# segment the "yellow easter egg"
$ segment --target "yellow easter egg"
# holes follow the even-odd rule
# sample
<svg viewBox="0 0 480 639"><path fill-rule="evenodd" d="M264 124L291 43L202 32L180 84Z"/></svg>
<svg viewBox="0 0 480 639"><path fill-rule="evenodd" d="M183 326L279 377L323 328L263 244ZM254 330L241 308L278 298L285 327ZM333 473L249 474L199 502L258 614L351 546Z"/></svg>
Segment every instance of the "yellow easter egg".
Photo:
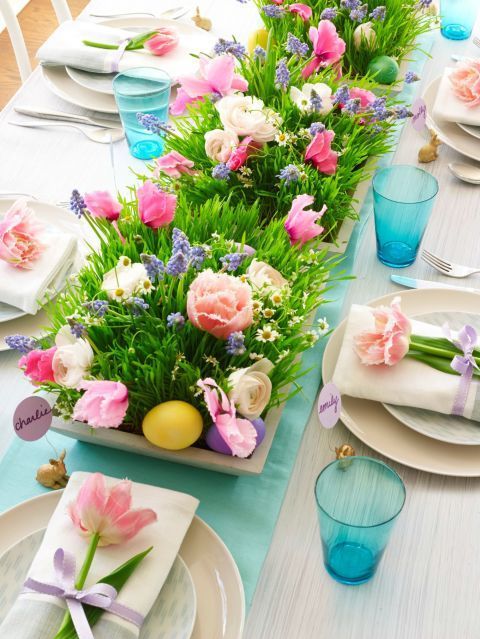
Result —
<svg viewBox="0 0 480 639"><path fill-rule="evenodd" d="M179 450L191 446L201 435L203 428L203 421L200 412L193 406L183 401L174 400L161 403L153 408L145 415L142 425L143 433L147 440L158 447L170 450Z"/></svg>
<svg viewBox="0 0 480 639"><path fill-rule="evenodd" d="M268 39L268 31L264 28L260 28L250 33L248 40L247 48L250 55L252 55L256 46L260 46L266 50Z"/></svg>

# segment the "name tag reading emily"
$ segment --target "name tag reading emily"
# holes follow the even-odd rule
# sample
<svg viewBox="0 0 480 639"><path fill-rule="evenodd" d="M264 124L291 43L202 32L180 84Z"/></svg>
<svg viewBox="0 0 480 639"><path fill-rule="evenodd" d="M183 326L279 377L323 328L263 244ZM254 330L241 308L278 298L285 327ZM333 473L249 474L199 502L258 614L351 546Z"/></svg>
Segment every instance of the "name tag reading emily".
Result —
<svg viewBox="0 0 480 639"><path fill-rule="evenodd" d="M341 407L341 396L339 391L335 384L330 382L325 385L320 393L318 403L318 414L320 422L324 428L329 429L333 428L336 424L340 417Z"/></svg>
<svg viewBox="0 0 480 639"><path fill-rule="evenodd" d="M19 403L15 411L13 418L13 427L17 436L26 441L34 441L39 439L47 433L52 421L52 409L49 403L41 397L31 396Z"/></svg>

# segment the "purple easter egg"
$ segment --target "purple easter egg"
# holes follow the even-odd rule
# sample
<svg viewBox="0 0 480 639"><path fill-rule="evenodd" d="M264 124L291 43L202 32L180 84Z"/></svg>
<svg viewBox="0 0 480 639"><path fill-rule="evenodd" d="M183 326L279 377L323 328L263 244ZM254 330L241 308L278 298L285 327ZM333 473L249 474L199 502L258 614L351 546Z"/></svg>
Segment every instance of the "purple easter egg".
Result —
<svg viewBox="0 0 480 639"><path fill-rule="evenodd" d="M255 429L257 433L257 437L256 446L257 446L262 442L264 438L266 433L266 429L264 420L260 418L257 418L253 420L250 420Z"/></svg>
<svg viewBox="0 0 480 639"><path fill-rule="evenodd" d="M205 439L206 443L208 447L216 452L226 455L232 456L232 452L230 448L221 436L216 426L213 423L207 432Z"/></svg>

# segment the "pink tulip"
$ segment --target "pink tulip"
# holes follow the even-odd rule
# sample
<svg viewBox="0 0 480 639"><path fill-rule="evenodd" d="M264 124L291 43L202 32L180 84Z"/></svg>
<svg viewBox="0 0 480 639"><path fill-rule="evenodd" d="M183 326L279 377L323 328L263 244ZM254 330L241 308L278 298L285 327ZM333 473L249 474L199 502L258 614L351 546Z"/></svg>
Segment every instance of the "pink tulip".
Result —
<svg viewBox="0 0 480 639"><path fill-rule="evenodd" d="M131 484L129 480L120 481L111 488L107 488L105 478L100 472L89 475L82 485L74 501L68 504L67 511L73 523L82 536L89 538L95 535L100 535L98 546L105 546L124 543L138 534L144 527L157 521L157 514L152 509L132 509Z"/></svg>
<svg viewBox="0 0 480 639"><path fill-rule="evenodd" d="M34 383L55 382L52 361L57 348L55 346L45 350L32 350L21 358L18 363L19 367L23 368L25 376L29 377L30 381Z"/></svg>
<svg viewBox="0 0 480 639"><path fill-rule="evenodd" d="M86 207L93 217L104 218L110 221L115 221L119 218L122 206L117 200L112 197L108 191L93 191L95 192L88 193L84 195L84 199Z"/></svg>
<svg viewBox="0 0 480 639"><path fill-rule="evenodd" d="M454 71L449 75L449 79L453 87L454 93L458 99L465 103L468 108L477 107L480 103L480 60L469 59L459 63Z"/></svg>
<svg viewBox="0 0 480 639"><path fill-rule="evenodd" d="M329 130L325 130L316 134L311 142L306 149L305 154L305 160L310 161L317 169L320 172L330 175L334 174L336 171L338 159L338 153L331 149L331 143L335 135L333 131Z"/></svg>
<svg viewBox="0 0 480 639"><path fill-rule="evenodd" d="M345 51L346 45L343 39L338 36L335 25L330 20L320 20L318 28L310 27L309 32L309 38L313 45L313 52L315 57L306 65L302 71L302 77L307 78L319 69L332 65L340 60Z"/></svg>
<svg viewBox="0 0 480 639"><path fill-rule="evenodd" d="M375 101L376 97L374 93L368 90L356 87L349 88L350 99L360 99L360 109L365 110Z"/></svg>
<svg viewBox="0 0 480 639"><path fill-rule="evenodd" d="M154 177L158 177L161 172L173 178L178 178L183 174L194 175L196 171L192 170L194 162L188 159L176 151L174 150L156 159L156 167L154 171Z"/></svg>
<svg viewBox="0 0 480 639"><path fill-rule="evenodd" d="M187 296L187 315L194 326L213 335L217 338L225 340L233 332L242 331L253 323L252 292L250 286L236 277L223 273L215 273L210 269L206 269L197 276L190 286Z"/></svg>
<svg viewBox="0 0 480 639"><path fill-rule="evenodd" d="M74 408L73 417L76 420L86 422L93 428L118 428L122 423L128 408L128 390L126 386L120 382L108 381L92 381L82 380L77 389L87 390L84 394L76 403Z"/></svg>
<svg viewBox="0 0 480 639"><path fill-rule="evenodd" d="M363 364L368 365L376 365L385 364L389 366L396 365L409 352L409 339L411 332L411 324L407 317L400 310L400 298L396 297L389 307L381 306L372 310L375 321L375 332L365 331L354 337L354 348Z"/></svg>
<svg viewBox="0 0 480 639"><path fill-rule="evenodd" d="M272 0L273 3L277 5L282 5L284 1L285 0Z"/></svg>
<svg viewBox="0 0 480 639"><path fill-rule="evenodd" d="M235 61L233 57L229 55L222 55L212 59L201 56L199 62L199 69L200 77L184 76L178 79L181 86L177 91L177 96L170 108L171 115L179 115L184 112L187 104L203 98L203 96L212 94L223 97L237 91L243 92L247 90L248 86L248 82L241 76L235 73Z"/></svg>
<svg viewBox="0 0 480 639"><path fill-rule="evenodd" d="M305 210L305 207L312 205L314 201L314 197L306 194L303 194L296 197L293 201L292 206L289 212L284 226L289 236L291 245L299 244L301 247L308 241L321 234L325 229L315 222L324 214L327 209L326 204L322 207L321 211Z"/></svg>
<svg viewBox="0 0 480 639"><path fill-rule="evenodd" d="M13 204L0 221L0 259L10 264L15 267L26 269L32 268L32 264L39 258L45 247L41 242L38 235L43 231L43 224L37 220L33 210L27 206L26 200L19 200Z"/></svg>
<svg viewBox="0 0 480 639"><path fill-rule="evenodd" d="M175 213L177 200L176 195L166 192L160 189L148 179L142 186L137 189L138 207L139 217L144 224L154 229L166 226L173 221Z"/></svg>
<svg viewBox="0 0 480 639"><path fill-rule="evenodd" d="M222 438L230 449L233 455L242 458L246 458L252 453L256 446L257 438L257 432L250 420L237 417L234 403L231 403L224 391L219 387L213 379L207 378L204 380L200 380L196 383L204 392L204 398L213 422Z"/></svg>
<svg viewBox="0 0 480 639"><path fill-rule="evenodd" d="M174 29L166 27L157 28L157 33L153 36L144 42L144 47L151 53L156 56L161 56L173 50L178 44L179 39L177 31Z"/></svg>
<svg viewBox="0 0 480 639"><path fill-rule="evenodd" d="M254 142L252 137L249 136L244 138L240 144L234 149L226 163L227 167L232 171L236 171L244 165L250 155L258 150L262 145Z"/></svg>
<svg viewBox="0 0 480 639"><path fill-rule="evenodd" d="M290 12L298 15L302 20L306 22L310 20L312 16L312 11L311 7L301 3L294 3L290 4L288 8Z"/></svg>

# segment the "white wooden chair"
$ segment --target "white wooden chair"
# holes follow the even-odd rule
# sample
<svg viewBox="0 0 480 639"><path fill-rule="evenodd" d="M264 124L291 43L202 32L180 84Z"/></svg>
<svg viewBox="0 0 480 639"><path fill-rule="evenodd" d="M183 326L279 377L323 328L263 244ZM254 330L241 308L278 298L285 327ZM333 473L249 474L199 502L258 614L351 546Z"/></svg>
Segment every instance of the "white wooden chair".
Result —
<svg viewBox="0 0 480 639"><path fill-rule="evenodd" d="M5 24L11 40L21 79L23 83L30 74L32 70L25 42L17 17L11 5L11 0L0 0L0 14ZM59 23L72 19L71 13L66 0L51 0L57 19Z"/></svg>

